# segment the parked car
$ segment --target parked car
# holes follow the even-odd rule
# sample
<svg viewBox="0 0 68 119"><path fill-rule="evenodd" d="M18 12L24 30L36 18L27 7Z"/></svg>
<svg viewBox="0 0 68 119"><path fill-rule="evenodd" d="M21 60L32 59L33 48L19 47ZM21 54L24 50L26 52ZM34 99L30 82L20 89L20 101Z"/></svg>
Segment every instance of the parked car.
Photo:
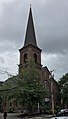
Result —
<svg viewBox="0 0 68 119"><path fill-rule="evenodd" d="M68 119L68 109L63 109L59 111L56 115L56 117L52 117L51 119Z"/></svg>

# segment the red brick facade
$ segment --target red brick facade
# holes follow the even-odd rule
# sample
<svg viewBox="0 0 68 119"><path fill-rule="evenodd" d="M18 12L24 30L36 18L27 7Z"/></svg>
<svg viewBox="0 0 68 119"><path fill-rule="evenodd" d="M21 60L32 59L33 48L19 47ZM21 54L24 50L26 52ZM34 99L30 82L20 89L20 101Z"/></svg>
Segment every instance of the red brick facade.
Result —
<svg viewBox="0 0 68 119"><path fill-rule="evenodd" d="M28 39L28 36L30 38L29 34L30 35L31 34L32 36L32 34L35 35L35 31L34 30L33 32L34 28L33 22L31 9L30 7L29 20L28 18L27 30L26 30L27 32L26 36L27 38L25 42L26 42L26 45L22 46L24 47L19 50L20 52L20 59L19 72L20 74L20 70L22 67L22 70L24 65L25 65L27 59L29 59L29 57L33 58L35 62L37 69L40 75L40 77L44 87L46 88L44 89L48 91L47 97L46 95L45 100L45 102L48 98L48 102L49 106L53 107L52 106L52 104L55 108L55 105L58 99L57 97L58 87L57 83L54 79L54 78L51 73L46 66L44 67L42 67L41 60L41 51L43 51L39 48L38 47L36 41L36 36L35 38L35 42L34 40L34 35L33 38L33 39ZM32 25L31 23L32 21ZM34 31L34 34L33 33Z"/></svg>

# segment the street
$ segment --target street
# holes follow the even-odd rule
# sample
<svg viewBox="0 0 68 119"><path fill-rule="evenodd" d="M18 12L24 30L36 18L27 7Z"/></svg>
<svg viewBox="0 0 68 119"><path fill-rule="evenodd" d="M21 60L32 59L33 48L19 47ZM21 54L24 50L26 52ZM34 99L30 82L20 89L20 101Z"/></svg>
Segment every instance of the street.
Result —
<svg viewBox="0 0 68 119"><path fill-rule="evenodd" d="M7 117L6 119L22 119L22 118L17 117L17 113L9 113L8 112ZM50 119L49 116L43 115L39 117L37 116L38 117L29 118L30 119ZM3 114L4 113L0 113L0 119L4 119ZM27 117L23 118L23 119L27 119L28 117Z"/></svg>

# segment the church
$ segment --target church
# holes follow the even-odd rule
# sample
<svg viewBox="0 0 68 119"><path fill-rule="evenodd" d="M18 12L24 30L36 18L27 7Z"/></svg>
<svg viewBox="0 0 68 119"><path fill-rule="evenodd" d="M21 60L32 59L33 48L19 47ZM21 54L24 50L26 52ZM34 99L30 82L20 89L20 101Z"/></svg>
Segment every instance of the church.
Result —
<svg viewBox="0 0 68 119"><path fill-rule="evenodd" d="M52 107L52 112L55 113L53 112L55 107L58 103L57 95L58 87L57 83L54 78L54 77L47 67L48 66L42 66L41 61L41 54L42 50L38 47L35 33L34 23L33 19L31 5L30 8L28 20L26 32L25 36L24 45L20 50L19 48L20 56L20 61L19 68L19 72L20 74L20 70L23 69L24 65L25 66L27 58L28 60L30 56L33 60L34 59L36 67L41 79L43 84L45 88L46 91L47 89L48 93L45 98L45 104L48 109L51 107Z"/></svg>

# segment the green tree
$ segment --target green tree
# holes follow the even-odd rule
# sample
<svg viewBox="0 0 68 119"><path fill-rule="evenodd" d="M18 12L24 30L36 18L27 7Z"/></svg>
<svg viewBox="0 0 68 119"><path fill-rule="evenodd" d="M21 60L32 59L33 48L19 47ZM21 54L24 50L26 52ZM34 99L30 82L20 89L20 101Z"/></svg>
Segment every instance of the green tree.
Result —
<svg viewBox="0 0 68 119"><path fill-rule="evenodd" d="M33 112L34 110L37 111L38 107L38 103L43 107L45 102L44 99L44 98L46 94L45 90L42 84L42 82L40 78L39 73L38 73L36 68L35 63L33 60L33 59L30 58L26 63L26 64L23 68L23 70L21 70L20 75L15 76L10 78L9 80L5 82L3 86L5 91L4 92L5 97L7 95L9 99L13 98L17 99L15 100L18 101L22 106L23 107L27 108L29 111L29 112ZM7 91L9 93L6 93L6 89Z"/></svg>
<svg viewBox="0 0 68 119"><path fill-rule="evenodd" d="M19 82L20 85L18 86L22 88L23 85L23 89L25 90L21 91L21 95L20 95L22 100L20 100L20 103L22 101L22 104L26 105L24 106L27 107L30 112L31 112L35 109L36 111L38 103L40 104L40 106L44 104L44 102L45 90L43 86L38 72L37 71L35 64L35 61L34 63L33 59L30 58L27 62L26 65L21 72L20 76L21 82ZM23 100L22 98L23 96Z"/></svg>
<svg viewBox="0 0 68 119"><path fill-rule="evenodd" d="M58 83L59 83L60 91L61 98L61 102L63 106L61 107L68 107L68 74L67 72L64 76L63 74L63 77L61 77Z"/></svg>

